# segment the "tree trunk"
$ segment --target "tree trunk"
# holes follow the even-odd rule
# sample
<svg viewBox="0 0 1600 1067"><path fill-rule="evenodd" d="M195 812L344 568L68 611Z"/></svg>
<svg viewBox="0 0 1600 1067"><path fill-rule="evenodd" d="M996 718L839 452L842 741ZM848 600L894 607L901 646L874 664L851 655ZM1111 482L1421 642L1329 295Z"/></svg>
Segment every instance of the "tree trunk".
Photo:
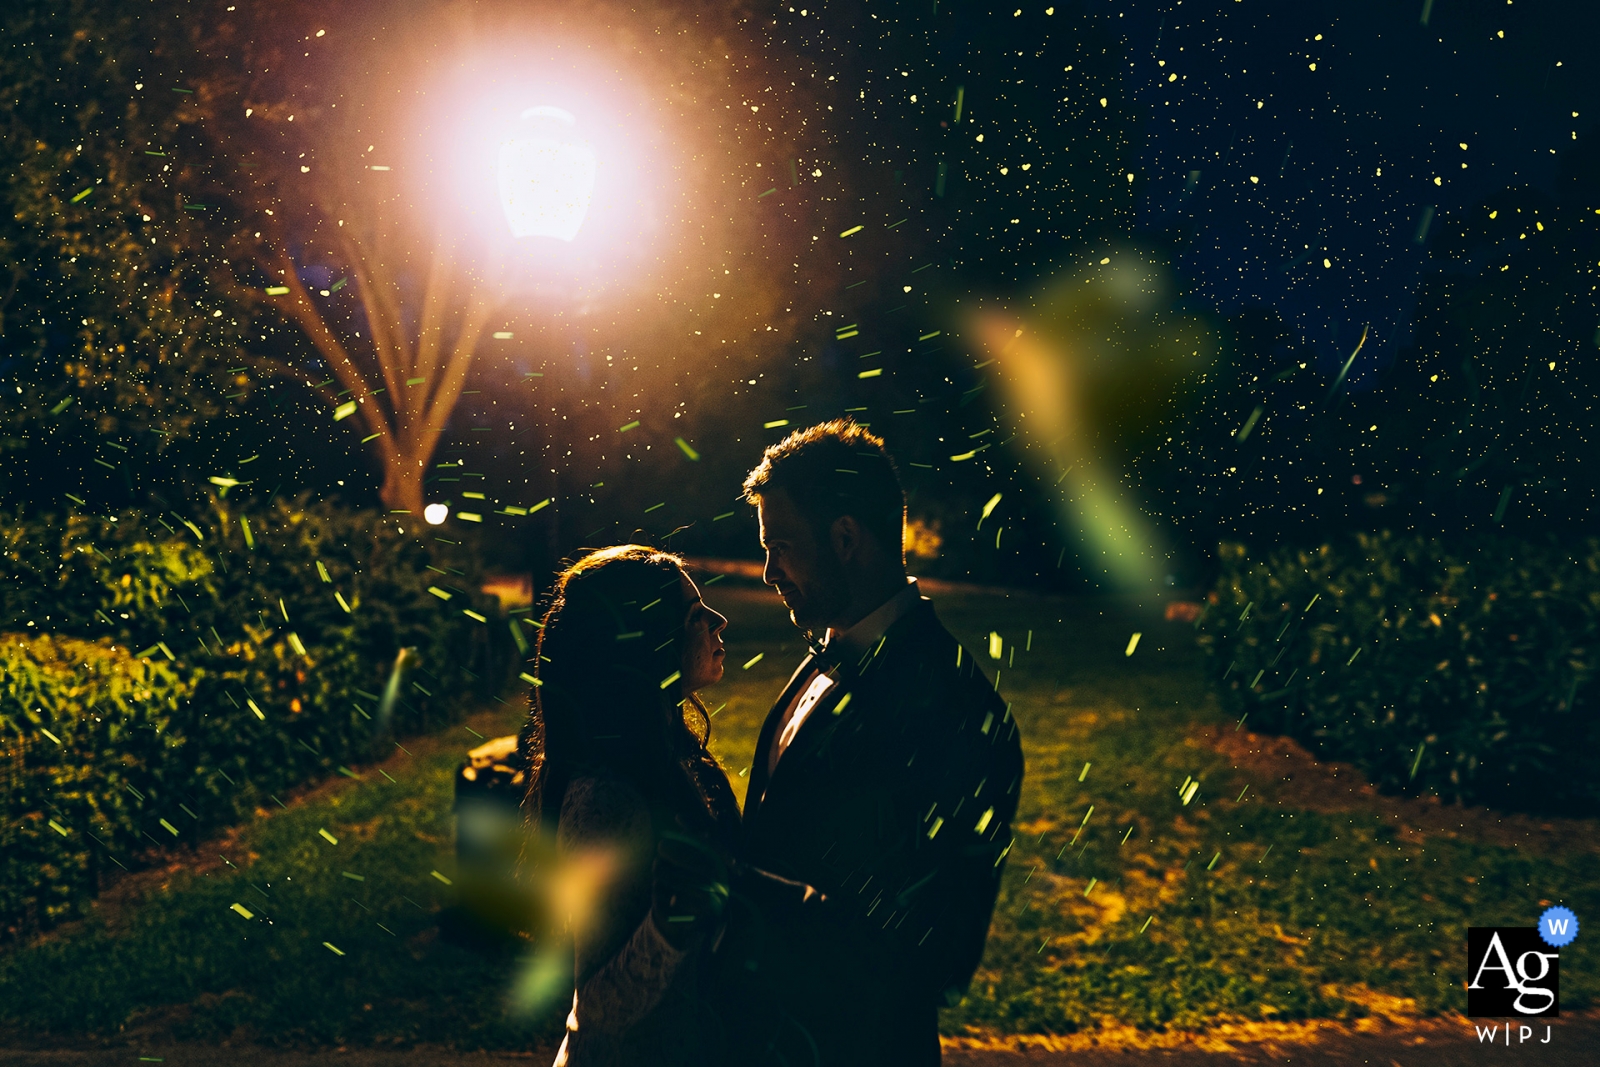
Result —
<svg viewBox="0 0 1600 1067"><path fill-rule="evenodd" d="M415 333L408 326L403 292L389 263L401 257L384 255L360 241L352 229L340 231L339 244L358 293L371 336L372 366L365 372L353 361L343 339L312 300L292 259L279 247L269 265L283 285L272 306L311 340L342 389L336 394L303 371L273 357L256 357L247 361L257 369L302 382L338 411L342 404L356 403L351 429L371 431L361 439L372 446L385 471L379 497L388 511L413 514L420 523L425 502L423 486L428 464L465 384L477 344L502 295L456 263L448 242L441 237L431 257Z"/></svg>
<svg viewBox="0 0 1600 1067"><path fill-rule="evenodd" d="M391 511L404 511L421 518L424 506L423 487L427 457L408 455L405 449L397 454L384 456L384 481L380 491L380 497L385 507Z"/></svg>

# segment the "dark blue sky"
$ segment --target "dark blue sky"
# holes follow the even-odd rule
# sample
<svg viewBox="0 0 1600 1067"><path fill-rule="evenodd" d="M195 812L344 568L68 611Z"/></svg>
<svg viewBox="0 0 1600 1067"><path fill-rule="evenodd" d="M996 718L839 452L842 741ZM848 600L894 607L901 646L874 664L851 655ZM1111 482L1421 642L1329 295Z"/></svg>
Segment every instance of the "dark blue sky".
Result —
<svg viewBox="0 0 1600 1067"><path fill-rule="evenodd" d="M1341 364L1368 323L1372 334L1350 376L1356 389L1408 339L1415 283L1431 267L1417 235L1430 206L1440 213L1476 206L1493 191L1518 184L1552 187L1558 153L1594 128L1600 4L1525 0L1354 0L1286 3L1251 0L1173 0L1160 4L1090 1L1088 9L1123 29L1141 121L1139 230L1187 229L1192 236L1178 262L1203 299L1227 313L1250 303L1274 307L1317 349L1319 365Z"/></svg>

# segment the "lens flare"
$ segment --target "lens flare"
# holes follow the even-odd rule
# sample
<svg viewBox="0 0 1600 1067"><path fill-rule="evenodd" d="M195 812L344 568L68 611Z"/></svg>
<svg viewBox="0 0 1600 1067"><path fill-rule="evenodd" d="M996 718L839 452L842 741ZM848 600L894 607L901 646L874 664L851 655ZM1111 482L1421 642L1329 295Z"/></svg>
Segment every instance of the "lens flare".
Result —
<svg viewBox="0 0 1600 1067"><path fill-rule="evenodd" d="M583 935L597 920L598 907L606 886L618 876L625 858L613 849L591 849L563 856L554 854L547 841L545 861L532 879L531 890L541 902L547 928L534 933L534 948L523 960L507 993L507 1008L512 1015L527 1018L543 1011L571 987L573 962L571 937Z"/></svg>
<svg viewBox="0 0 1600 1067"><path fill-rule="evenodd" d="M1215 345L1211 329L1200 319L1171 309L1170 282L1165 268L1134 248L1088 257L1079 267L1057 275L1027 302L1025 314L994 307L974 314L967 325L995 359L1005 407L1019 435L1029 443L1022 452L1053 499L1063 524L1079 536L1083 567L1114 588L1135 592L1158 585L1172 554L1123 484L1128 455L1150 443L1144 440L1176 397L1210 362Z"/></svg>
<svg viewBox="0 0 1600 1067"><path fill-rule="evenodd" d="M417 651L416 647L408 646L400 649L395 660L381 700L375 727L380 732L387 729L392 720L393 710L399 695L403 669L416 659Z"/></svg>

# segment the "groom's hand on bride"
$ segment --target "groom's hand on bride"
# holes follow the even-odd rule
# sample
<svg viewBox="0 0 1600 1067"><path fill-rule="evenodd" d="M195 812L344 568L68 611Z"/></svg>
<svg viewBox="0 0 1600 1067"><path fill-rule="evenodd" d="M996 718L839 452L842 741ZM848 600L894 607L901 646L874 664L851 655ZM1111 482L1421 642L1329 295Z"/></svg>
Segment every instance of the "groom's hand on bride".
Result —
<svg viewBox="0 0 1600 1067"><path fill-rule="evenodd" d="M796 966L809 959L811 950L832 939L827 936L835 922L836 899L809 885L734 859L730 863L730 902L723 930L713 946L716 981L726 994L733 997L754 1020L773 1007L761 999L773 994L767 983L789 981Z"/></svg>
<svg viewBox="0 0 1600 1067"><path fill-rule="evenodd" d="M728 900L728 862L720 854L699 842L670 834L659 843L653 870L652 920L669 944L680 950L688 949L703 940L720 922Z"/></svg>
<svg viewBox="0 0 1600 1067"><path fill-rule="evenodd" d="M829 901L828 896L809 884L786 878L769 871L749 865L735 859L730 862L730 886L734 892L744 895L760 908L780 911L803 908L813 912L826 906Z"/></svg>

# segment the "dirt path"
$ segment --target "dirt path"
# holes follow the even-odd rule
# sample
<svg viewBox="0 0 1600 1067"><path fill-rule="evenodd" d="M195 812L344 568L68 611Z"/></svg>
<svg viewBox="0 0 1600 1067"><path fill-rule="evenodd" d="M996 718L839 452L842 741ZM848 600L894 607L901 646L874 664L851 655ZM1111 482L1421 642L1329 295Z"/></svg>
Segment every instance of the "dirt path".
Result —
<svg viewBox="0 0 1600 1067"><path fill-rule="evenodd" d="M1502 1020L1478 1020L1476 1026L1498 1028L1492 1045L1479 1039L1473 1020L1455 1016L1400 1026L1369 1024L1361 1029L1329 1024L1285 1028L1299 1040L1242 1039L1225 1028L1202 1034L1168 1035L1164 1046L1139 1048L1095 1044L1092 1036L1040 1040L1034 1048L993 1049L947 1046L943 1058L944 1067L1218 1067L1231 1064L1331 1067L1338 1065L1372 1065L1376 1067L1478 1067L1487 1061L1538 1064L1544 1067L1591 1067L1600 1061L1600 1013L1592 1012L1549 1020L1548 1040L1544 1024L1532 1028L1524 1043L1514 1030L1508 1047ZM491 1067L498 1064L546 1065L553 1061L553 1049L527 1052L464 1052L427 1046L404 1050L355 1048L287 1050L261 1047L178 1044L88 1046L67 1044L26 1046L0 1037L0 1067L126 1067L143 1062L160 1062L176 1067L311 1067Z"/></svg>
<svg viewBox="0 0 1600 1067"><path fill-rule="evenodd" d="M1283 806L1324 813L1367 812L1393 824L1403 838L1417 842L1431 836L1454 837L1507 848L1531 848L1537 851L1569 851L1574 848L1600 850L1597 820L1534 816L1442 803L1436 795L1408 797L1381 794L1354 765L1318 760L1299 743L1287 737L1240 732L1225 724L1196 729L1191 740L1231 759L1233 766L1259 785L1257 791Z"/></svg>
<svg viewBox="0 0 1600 1067"><path fill-rule="evenodd" d="M1169 1035L1161 1047L1116 1047L1092 1043L1092 1035L1039 1042L1040 1047L1013 1050L945 1049L944 1067L1218 1067L1234 1064L1328 1067L1335 1065L1371 1065L1375 1067L1479 1067L1489 1056L1496 1062L1539 1064L1548 1067L1591 1067L1600 1062L1600 1011L1550 1019L1549 1042L1544 1044L1545 1026L1531 1027L1526 1042L1519 1042L1520 1031L1514 1031L1508 1048L1504 1020L1471 1020L1457 1016L1395 1024L1372 1018L1353 1027L1334 1023L1289 1024L1282 1039L1253 1032L1244 1040L1222 1028L1207 1033ZM1493 1047L1478 1038L1474 1025L1497 1028Z"/></svg>

